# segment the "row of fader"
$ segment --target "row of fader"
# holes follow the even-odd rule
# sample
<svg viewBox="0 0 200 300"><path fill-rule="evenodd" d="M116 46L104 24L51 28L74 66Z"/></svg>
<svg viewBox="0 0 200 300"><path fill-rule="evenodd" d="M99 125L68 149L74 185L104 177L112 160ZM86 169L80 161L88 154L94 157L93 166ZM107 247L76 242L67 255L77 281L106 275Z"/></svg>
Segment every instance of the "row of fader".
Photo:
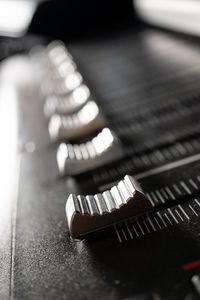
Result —
<svg viewBox="0 0 200 300"><path fill-rule="evenodd" d="M98 106L92 98L89 88L84 82L81 74L77 71L77 67L72 57L62 43L58 42L53 42L47 48L48 64L42 91L45 95L45 99L44 112L46 117L49 118L49 134L52 141L66 141L60 144L57 154L57 159L59 170L62 175L76 175L121 158L123 155L122 145L116 135L110 129L105 127L107 123ZM102 130L98 135L91 140L80 144L71 144L66 142L84 138L100 130Z"/></svg>
<svg viewBox="0 0 200 300"><path fill-rule="evenodd" d="M58 148L57 155L58 168L61 175L76 175L117 160L123 157L123 148L121 143L113 131L106 127L106 121L98 106L92 98L90 91L85 83L81 74L77 71L77 67L71 56L62 42L53 42L47 47L46 52L47 59L45 79L42 87L42 91L45 97L44 114L49 120L49 134L52 141L61 142ZM146 214L152 210L151 205L144 195L138 183L130 176L126 175L117 185L101 194L83 196L71 194L67 200L66 209L68 224L71 236L75 238L81 238L95 231L106 228L130 218L134 218ZM71 141L86 138L97 131L101 131L90 140L80 144L70 144Z"/></svg>

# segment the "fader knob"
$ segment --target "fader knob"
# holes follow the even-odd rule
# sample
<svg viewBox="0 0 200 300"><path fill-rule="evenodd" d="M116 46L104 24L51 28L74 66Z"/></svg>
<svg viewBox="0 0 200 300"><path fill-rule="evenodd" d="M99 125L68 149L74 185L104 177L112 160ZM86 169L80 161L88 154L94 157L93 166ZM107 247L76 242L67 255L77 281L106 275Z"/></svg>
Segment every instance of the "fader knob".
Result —
<svg viewBox="0 0 200 300"><path fill-rule="evenodd" d="M79 109L85 104L88 99L90 95L90 92L86 85L82 85L77 88L71 93L67 95L63 96L52 95L48 97L45 103L44 108L44 112L47 118L54 114L71 114L78 110Z"/></svg>
<svg viewBox="0 0 200 300"><path fill-rule="evenodd" d="M57 161L59 170L61 175L76 175L81 173L117 160L123 157L123 151L122 146L119 140L112 130L104 128L99 134L90 141L86 143L75 145L62 143L59 147L57 153Z"/></svg>
<svg viewBox="0 0 200 300"><path fill-rule="evenodd" d="M66 205L66 214L70 235L74 238L82 238L89 234L124 221L131 218L136 218L142 215L145 215L152 211L152 207L150 203L143 193L138 183L131 176L127 175L119 183L108 191L106 191L101 194L83 196L79 195L71 194L68 199Z"/></svg>
<svg viewBox="0 0 200 300"><path fill-rule="evenodd" d="M89 101L76 113L69 116L59 115L54 115L50 118L49 125L49 132L50 136L53 141L64 140L64 139L71 140L86 136L92 133L97 130L102 129L105 125L106 122L100 111L98 107L94 101Z"/></svg>

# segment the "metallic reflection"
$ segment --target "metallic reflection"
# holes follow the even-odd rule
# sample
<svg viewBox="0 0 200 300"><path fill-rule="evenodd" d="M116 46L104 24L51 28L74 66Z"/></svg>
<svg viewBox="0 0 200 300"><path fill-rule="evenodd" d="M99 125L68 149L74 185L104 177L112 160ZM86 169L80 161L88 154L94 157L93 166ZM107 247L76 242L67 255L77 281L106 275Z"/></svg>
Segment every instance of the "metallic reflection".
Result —
<svg viewBox="0 0 200 300"><path fill-rule="evenodd" d="M114 139L113 135L112 135L110 130L108 128L104 128L102 132L98 134L99 135L92 140L92 141L97 154L100 155L110 147L111 147L112 143L113 143Z"/></svg>
<svg viewBox="0 0 200 300"><path fill-rule="evenodd" d="M91 101L89 101L78 113L78 118L81 124L87 124L94 120L97 116L99 112L99 109L95 102Z"/></svg>
<svg viewBox="0 0 200 300"><path fill-rule="evenodd" d="M62 115L58 115L56 114L51 117L49 123L49 133L52 140L67 139L76 139L77 137L81 137L89 134L97 130L102 128L105 124L105 120L102 116L100 112L98 107L95 102L90 100L81 108L78 112L68 116Z"/></svg>
<svg viewBox="0 0 200 300"><path fill-rule="evenodd" d="M65 81L65 85L68 91L71 91L80 85L82 81L82 77L79 72L74 72L76 73L72 73L68 75Z"/></svg>
<svg viewBox="0 0 200 300"><path fill-rule="evenodd" d="M111 162L120 158L123 156L123 150L120 142L116 135L108 128L104 128L99 134L90 141L79 145L75 144L74 145L70 144L61 143L58 149L57 154L57 162L60 174L63 175L75 175L80 173Z"/></svg>
<svg viewBox="0 0 200 300"><path fill-rule="evenodd" d="M76 88L73 92L69 94L64 96L60 96L52 95L48 97L45 103L44 108L44 112L46 117L49 117L54 114L69 114L73 113L79 109L85 104L88 99L90 95L90 92L86 85L82 84L80 87Z"/></svg>

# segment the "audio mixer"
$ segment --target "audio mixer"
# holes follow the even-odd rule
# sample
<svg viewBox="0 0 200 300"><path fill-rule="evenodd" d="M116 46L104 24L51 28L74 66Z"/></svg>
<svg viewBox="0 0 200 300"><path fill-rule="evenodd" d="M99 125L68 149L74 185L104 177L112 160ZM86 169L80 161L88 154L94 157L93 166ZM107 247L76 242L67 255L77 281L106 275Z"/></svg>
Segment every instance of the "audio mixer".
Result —
<svg viewBox="0 0 200 300"><path fill-rule="evenodd" d="M200 118L199 88L200 68L199 39L152 28L143 27L136 29L130 28L95 39L66 43L35 38L27 52L15 58L32 78L23 85L17 82L18 96L20 150L20 170L16 219L14 231L11 285L11 292L14 299L124 299L143 300L180 299L191 300L200 298Z"/></svg>

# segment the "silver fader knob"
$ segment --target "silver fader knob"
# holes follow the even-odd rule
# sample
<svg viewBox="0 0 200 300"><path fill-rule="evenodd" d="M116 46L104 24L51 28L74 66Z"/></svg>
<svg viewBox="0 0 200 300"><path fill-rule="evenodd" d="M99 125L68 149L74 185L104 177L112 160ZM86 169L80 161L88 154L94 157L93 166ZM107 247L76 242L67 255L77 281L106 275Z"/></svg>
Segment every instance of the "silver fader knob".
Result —
<svg viewBox="0 0 200 300"><path fill-rule="evenodd" d="M48 45L47 48L47 53L50 63L54 66L58 66L64 61L68 60L72 60L72 56L71 55L67 50L67 49L64 44L60 41L54 41Z"/></svg>
<svg viewBox="0 0 200 300"><path fill-rule="evenodd" d="M51 70L45 77L43 81L41 86L41 90L42 94L46 97L54 95L60 95L65 96L65 95L70 93L81 84L83 80L81 74L75 70L73 66L71 66L68 70L69 73L65 76L62 77L59 73L58 75L58 70L54 71Z"/></svg>
<svg viewBox="0 0 200 300"><path fill-rule="evenodd" d="M71 72L76 69L76 65L71 55L67 50L64 44L60 41L54 41L48 45L47 48L47 56L49 63L49 68L50 73L54 73L58 76L53 76L53 78L62 77L66 76Z"/></svg>
<svg viewBox="0 0 200 300"><path fill-rule="evenodd" d="M76 71L77 67L75 63L72 61L68 61L70 60L62 62L59 66L55 67L49 67L46 71L46 75L44 79L47 82L52 85L54 85L56 81L57 82L64 80L68 76Z"/></svg>
<svg viewBox="0 0 200 300"><path fill-rule="evenodd" d="M86 136L92 133L97 130L102 129L105 125L105 120L100 111L98 107L94 101L88 101L78 112L73 114L69 116L59 115L54 115L50 118L49 125L49 132L50 136L53 141L64 140L64 139L71 140Z"/></svg>
<svg viewBox="0 0 200 300"><path fill-rule="evenodd" d="M74 73L75 72L77 68L76 64L72 61L65 61L59 65L53 72L51 76L52 76L52 80L58 80L64 78L65 78L70 74Z"/></svg>
<svg viewBox="0 0 200 300"><path fill-rule="evenodd" d="M76 71L72 73L71 73L63 79L54 81L53 84L53 93L57 95L63 95L72 92L75 88L79 87L83 80L83 79L80 73Z"/></svg>
<svg viewBox="0 0 200 300"><path fill-rule="evenodd" d="M51 51L55 51L59 50L58 51L63 48L65 49L66 48L64 43L60 40L55 40L51 41L47 46L47 50L49 54Z"/></svg>
<svg viewBox="0 0 200 300"><path fill-rule="evenodd" d="M104 128L97 136L90 141L86 143L78 145L74 145L62 143L59 147L57 153L57 161L59 170L61 175L76 175L81 173L87 171L114 161L120 159L123 155L123 151L122 146L119 140L115 134L109 128Z"/></svg>
<svg viewBox="0 0 200 300"><path fill-rule="evenodd" d="M85 104L88 99L90 95L90 92L86 85L82 85L77 88L71 93L65 96L59 96L53 95L48 97L45 103L44 108L44 112L47 118L54 114L71 114L78 110L79 109Z"/></svg>
<svg viewBox="0 0 200 300"><path fill-rule="evenodd" d="M143 193L138 183L131 176L127 175L119 183L108 191L106 191L101 194L83 196L71 194L68 198L66 205L66 214L70 235L74 238L82 238L89 234L124 221L131 218L136 218L142 215L145 215L152 211L152 207L149 201Z"/></svg>
<svg viewBox="0 0 200 300"><path fill-rule="evenodd" d="M79 72L76 71L76 65L74 62L68 61L64 61L57 67L56 68L51 66L47 68L46 73L42 82L41 89L43 94L46 95L50 95L54 93L62 94L70 92L76 87L80 85L82 81L82 77Z"/></svg>

